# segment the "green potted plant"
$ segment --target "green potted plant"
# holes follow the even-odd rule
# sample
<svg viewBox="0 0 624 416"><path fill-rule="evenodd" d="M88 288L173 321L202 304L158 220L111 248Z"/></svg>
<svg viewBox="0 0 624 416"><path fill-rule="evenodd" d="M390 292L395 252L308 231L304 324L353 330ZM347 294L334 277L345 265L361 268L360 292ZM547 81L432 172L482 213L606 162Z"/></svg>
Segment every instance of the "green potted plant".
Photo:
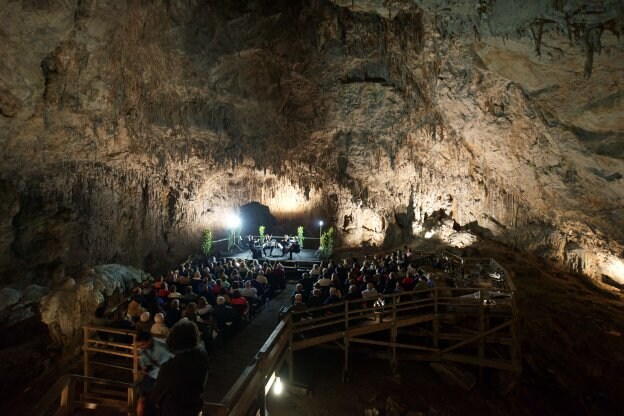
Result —
<svg viewBox="0 0 624 416"><path fill-rule="evenodd" d="M265 233L265 226L263 225L262 224L259 228L259 235L260 243L261 245L264 241Z"/></svg>
<svg viewBox="0 0 624 416"><path fill-rule="evenodd" d="M304 242L304 230L303 226L299 226L297 230L298 238L300 246L300 248L303 248Z"/></svg>
<svg viewBox="0 0 624 416"><path fill-rule="evenodd" d="M213 240L212 231L209 229L205 229L202 236L202 240L201 249L203 254L207 257L211 252L213 244Z"/></svg>
<svg viewBox="0 0 624 416"><path fill-rule="evenodd" d="M324 248L324 251L327 256L331 255L333 251L334 239L334 228L330 227L328 231L325 234L326 236Z"/></svg>
<svg viewBox="0 0 624 416"><path fill-rule="evenodd" d="M334 230L331 226L328 231L322 233L320 241L320 248L322 252L325 256L329 256L333 253L334 237Z"/></svg>

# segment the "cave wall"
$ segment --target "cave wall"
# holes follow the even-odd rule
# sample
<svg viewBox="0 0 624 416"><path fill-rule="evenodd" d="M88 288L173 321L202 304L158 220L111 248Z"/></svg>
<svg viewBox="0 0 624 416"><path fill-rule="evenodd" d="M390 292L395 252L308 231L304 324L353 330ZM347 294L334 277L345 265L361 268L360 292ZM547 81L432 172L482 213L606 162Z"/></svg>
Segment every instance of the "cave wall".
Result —
<svg viewBox="0 0 624 416"><path fill-rule="evenodd" d="M459 226L475 225L490 237L557 259L575 270L624 282L620 258L624 256L623 213L624 50L620 34L624 20L621 2L558 1L524 2L509 0L469 2L429 1L412 2L352 1L156 1L150 2L21 0L2 2L0 20L7 23L0 32L0 190L3 219L0 228L0 262L4 282L16 286L47 281L61 268L72 271L93 263L119 262L153 270L196 250L202 228L223 229L223 217L237 206L253 201L266 205L277 218L297 219L311 230L319 217L336 226L343 244L395 244L425 233L425 219L441 211Z"/></svg>

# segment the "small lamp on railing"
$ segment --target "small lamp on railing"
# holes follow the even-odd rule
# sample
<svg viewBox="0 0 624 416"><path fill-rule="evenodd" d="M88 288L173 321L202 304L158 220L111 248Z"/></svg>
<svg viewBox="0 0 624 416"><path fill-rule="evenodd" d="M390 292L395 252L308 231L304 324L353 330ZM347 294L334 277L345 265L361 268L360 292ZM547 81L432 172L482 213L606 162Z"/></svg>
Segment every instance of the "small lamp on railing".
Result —
<svg viewBox="0 0 624 416"><path fill-rule="evenodd" d="M273 387L273 393L276 395L281 395L281 394L283 391L283 385L281 381L281 377L277 376L276 377Z"/></svg>

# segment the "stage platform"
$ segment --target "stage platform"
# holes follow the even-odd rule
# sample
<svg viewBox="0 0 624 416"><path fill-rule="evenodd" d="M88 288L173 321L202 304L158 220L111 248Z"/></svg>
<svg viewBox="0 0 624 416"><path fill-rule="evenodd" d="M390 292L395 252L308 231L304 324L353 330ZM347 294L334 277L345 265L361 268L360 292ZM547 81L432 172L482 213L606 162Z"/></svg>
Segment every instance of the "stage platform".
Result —
<svg viewBox="0 0 624 416"><path fill-rule="evenodd" d="M300 249L300 253L292 253L292 259L290 259L290 253L286 253L285 255L281 255L281 250L275 249L274 248L272 256L266 256L263 252L258 259L259 263L266 262L274 263L278 261L283 264L298 262L303 263L313 263L322 261L322 256L319 260L319 251L315 249ZM253 260L252 250L249 249L242 251L236 249L230 252L222 253L223 257L237 259Z"/></svg>

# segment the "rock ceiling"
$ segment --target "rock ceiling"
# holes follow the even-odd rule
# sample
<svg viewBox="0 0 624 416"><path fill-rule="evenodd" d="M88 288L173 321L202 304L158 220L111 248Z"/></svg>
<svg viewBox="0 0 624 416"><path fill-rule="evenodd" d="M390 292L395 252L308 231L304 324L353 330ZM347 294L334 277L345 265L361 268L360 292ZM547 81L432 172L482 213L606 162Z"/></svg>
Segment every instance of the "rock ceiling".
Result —
<svg viewBox="0 0 624 416"><path fill-rule="evenodd" d="M624 45L622 38L624 9L620 1L565 0L532 2L509 0L471 1L356 1L187 0L154 2L5 0L0 8L0 207L0 266L13 284L47 277L60 267L116 261L143 267L164 258L175 258L195 249L202 228L219 228L223 213L252 200L265 204L278 216L306 222L319 215L331 218L345 244L397 243L426 232L426 218L443 213L458 225L523 249L535 251L595 277L605 275L624 284ZM15 270L33 270L27 277Z"/></svg>

